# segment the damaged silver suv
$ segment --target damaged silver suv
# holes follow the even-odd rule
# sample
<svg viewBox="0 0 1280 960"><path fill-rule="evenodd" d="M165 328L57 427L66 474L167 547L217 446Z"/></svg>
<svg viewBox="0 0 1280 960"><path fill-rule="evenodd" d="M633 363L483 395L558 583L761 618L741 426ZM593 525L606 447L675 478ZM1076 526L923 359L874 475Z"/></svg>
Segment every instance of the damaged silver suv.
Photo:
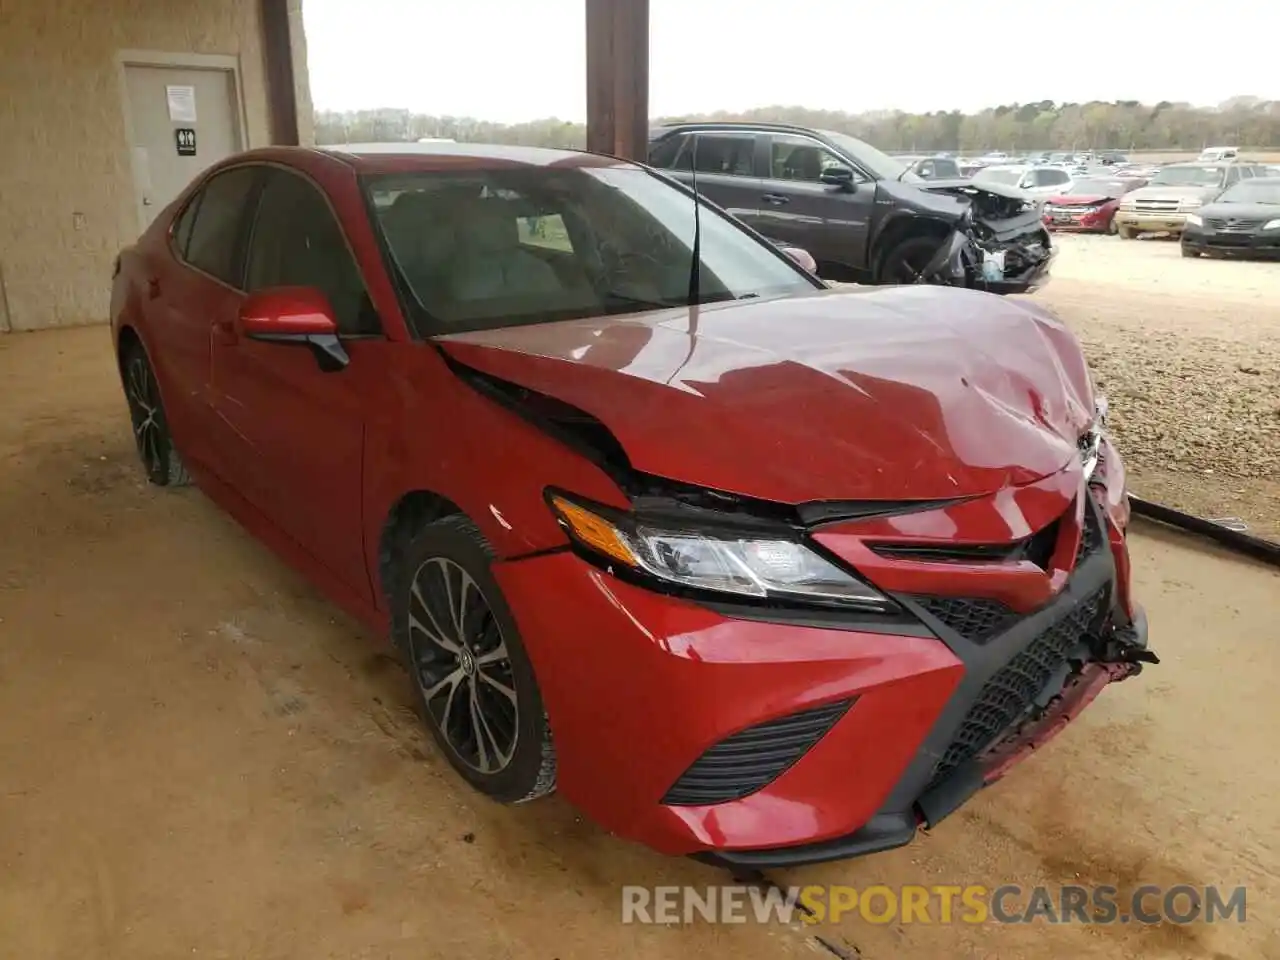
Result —
<svg viewBox="0 0 1280 960"><path fill-rule="evenodd" d="M809 251L824 279L890 284L927 282L966 286L998 293L1025 293L1045 282L1054 252L1036 201L1015 188L995 183L978 184L965 179L924 179L878 149L845 134L780 124L684 122L659 127L650 132L649 163L688 185L695 183L699 192L770 240Z"/></svg>

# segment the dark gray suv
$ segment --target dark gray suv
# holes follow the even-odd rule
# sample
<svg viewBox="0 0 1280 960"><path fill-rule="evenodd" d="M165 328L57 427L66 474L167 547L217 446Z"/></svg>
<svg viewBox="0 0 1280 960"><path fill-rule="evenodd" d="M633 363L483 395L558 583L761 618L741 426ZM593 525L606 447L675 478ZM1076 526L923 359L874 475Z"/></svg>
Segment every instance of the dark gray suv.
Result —
<svg viewBox="0 0 1280 960"><path fill-rule="evenodd" d="M1013 188L958 179L921 178L896 159L845 134L780 124L689 122L658 127L650 133L649 163L688 185L695 180L700 193L772 241L805 249L814 257L823 278L878 283L949 282L999 293L1025 293L1045 281L1054 250L1035 199Z"/></svg>

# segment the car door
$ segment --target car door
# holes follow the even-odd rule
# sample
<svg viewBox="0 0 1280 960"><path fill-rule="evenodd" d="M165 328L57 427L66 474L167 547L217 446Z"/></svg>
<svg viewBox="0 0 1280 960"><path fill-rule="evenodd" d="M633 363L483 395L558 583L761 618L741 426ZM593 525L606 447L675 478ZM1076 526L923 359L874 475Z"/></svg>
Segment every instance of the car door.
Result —
<svg viewBox="0 0 1280 960"><path fill-rule="evenodd" d="M770 238L805 249L819 262L842 264L855 269L866 267L868 241L875 202L875 182L851 162L814 138L800 134L774 133L768 137L768 166L759 231ZM847 185L831 185L821 181L822 172L832 167L853 168L854 181Z"/></svg>
<svg viewBox="0 0 1280 960"><path fill-rule="evenodd" d="M696 186L700 193L743 222L758 228L760 198L763 192L763 182L756 172L757 136L749 130L727 131L692 131L684 136L684 140L672 158L667 172L687 185L692 185L695 180L692 171L696 170Z"/></svg>
<svg viewBox="0 0 1280 960"><path fill-rule="evenodd" d="M257 167L238 166L216 172L185 203L169 234L169 253L173 259L168 269L152 269L145 296L152 361L164 393L166 412L182 455L234 484L234 464L218 456L226 441L220 436L225 427L213 409L210 386L211 336L215 323L233 318L240 305L238 258L246 221L245 212L257 185Z"/></svg>
<svg viewBox="0 0 1280 960"><path fill-rule="evenodd" d="M287 286L310 287L326 295L350 362L344 369L324 372L306 345L258 341L242 337L233 325L220 327L213 341L213 393L221 417L236 430L239 455L250 473L246 491L255 504L287 534L348 585L367 597L371 590L363 553L362 464L366 418L385 388L388 345L358 266L333 209L319 187L298 172L274 167L264 181L248 237L245 276L246 293Z"/></svg>

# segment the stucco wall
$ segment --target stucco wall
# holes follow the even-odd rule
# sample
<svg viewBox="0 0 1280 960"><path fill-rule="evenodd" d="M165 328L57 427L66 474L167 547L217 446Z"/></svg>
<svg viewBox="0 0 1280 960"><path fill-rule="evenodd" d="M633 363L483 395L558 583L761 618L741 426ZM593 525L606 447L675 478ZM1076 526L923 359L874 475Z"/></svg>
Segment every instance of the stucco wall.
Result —
<svg viewBox="0 0 1280 960"><path fill-rule="evenodd" d="M259 0L0 0L0 285L0 331L7 324L14 330L106 321L112 260L119 249L136 239L138 227L117 57L122 49L238 56L250 147L270 142ZM311 123L299 0L293 0L294 37L300 123L306 138Z"/></svg>

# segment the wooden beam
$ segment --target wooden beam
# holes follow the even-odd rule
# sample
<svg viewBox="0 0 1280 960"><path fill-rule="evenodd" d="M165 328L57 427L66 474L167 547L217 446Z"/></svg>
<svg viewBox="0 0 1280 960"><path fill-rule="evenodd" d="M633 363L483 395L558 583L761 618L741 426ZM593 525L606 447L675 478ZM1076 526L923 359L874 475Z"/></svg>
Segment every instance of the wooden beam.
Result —
<svg viewBox="0 0 1280 960"><path fill-rule="evenodd" d="M260 5L271 142L278 145L299 145L298 105L295 83L288 0L261 0Z"/></svg>
<svg viewBox="0 0 1280 960"><path fill-rule="evenodd" d="M587 150L631 159L646 159L648 138L649 0L585 0L586 9L587 81Z"/></svg>

